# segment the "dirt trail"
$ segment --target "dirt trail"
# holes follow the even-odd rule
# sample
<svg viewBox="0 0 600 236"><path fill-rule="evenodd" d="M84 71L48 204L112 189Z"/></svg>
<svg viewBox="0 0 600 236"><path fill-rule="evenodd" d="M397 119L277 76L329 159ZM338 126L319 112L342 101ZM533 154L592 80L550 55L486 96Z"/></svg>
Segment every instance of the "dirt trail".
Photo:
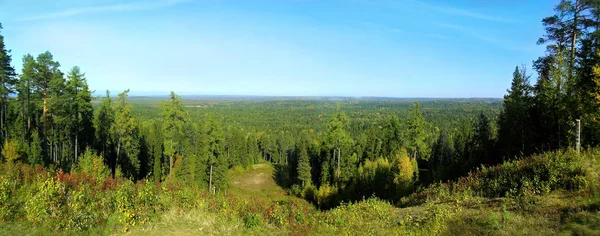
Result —
<svg viewBox="0 0 600 236"><path fill-rule="evenodd" d="M241 175L233 178L232 183L233 185L243 189L255 191L269 190L276 189L280 188L275 182L272 176L274 171L273 167L268 164L254 164L248 171L248 172Z"/></svg>

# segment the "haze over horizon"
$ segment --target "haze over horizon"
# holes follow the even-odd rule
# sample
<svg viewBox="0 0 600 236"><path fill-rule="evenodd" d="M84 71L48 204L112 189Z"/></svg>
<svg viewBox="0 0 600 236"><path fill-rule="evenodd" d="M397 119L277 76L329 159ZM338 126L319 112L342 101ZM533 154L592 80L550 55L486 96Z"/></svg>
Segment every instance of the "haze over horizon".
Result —
<svg viewBox="0 0 600 236"><path fill-rule="evenodd" d="M0 19L7 48L12 49L13 63L19 73L22 66L21 58L28 53L35 56L47 50L59 61L64 73L77 64L85 72L90 87L100 94L109 89L113 95L125 89L132 88L131 95L166 95L170 90L182 95L302 96L384 97L407 98L502 98L510 84L515 66L524 64L531 69L531 61L544 54L544 47L536 45L536 40L545 33L540 19L552 14L557 1L487 1L465 0L446 2L408 0L394 1L377 0L335 1L292 0L286 1L255 0L247 1L155 0L145 1L135 0L119 1L115 0L85 1L65 0L53 1L27 0L0 3Z"/></svg>

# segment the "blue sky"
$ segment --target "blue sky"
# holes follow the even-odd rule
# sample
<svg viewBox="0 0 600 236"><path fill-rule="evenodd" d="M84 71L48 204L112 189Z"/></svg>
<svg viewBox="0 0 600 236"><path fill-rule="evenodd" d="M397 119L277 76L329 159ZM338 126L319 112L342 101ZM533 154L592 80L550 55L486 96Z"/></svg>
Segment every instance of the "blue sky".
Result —
<svg viewBox="0 0 600 236"><path fill-rule="evenodd" d="M455 97L502 97L510 85L515 66L523 63L530 67L531 61L544 53L544 47L536 45L536 40L544 33L541 19L552 14L554 5L559 1L483 0L440 1L408 0L347 0L343 1L279 0L210 1L206 0L58 0L52 1L40 0L4 1L0 2L0 18L7 47L12 50L13 63L20 73L22 55L29 53L36 55L49 49L65 71L77 64L85 72L90 86L100 94L108 88L114 94L128 88L132 90L131 94L165 94L172 90L179 94L305 96Z"/></svg>

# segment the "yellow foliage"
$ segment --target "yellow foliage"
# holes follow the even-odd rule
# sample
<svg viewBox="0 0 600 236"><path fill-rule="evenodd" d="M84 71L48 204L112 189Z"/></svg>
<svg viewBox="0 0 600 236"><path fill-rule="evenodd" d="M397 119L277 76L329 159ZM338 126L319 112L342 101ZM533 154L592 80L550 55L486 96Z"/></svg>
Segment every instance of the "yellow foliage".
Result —
<svg viewBox="0 0 600 236"><path fill-rule="evenodd" d="M407 156L402 156L404 157L401 157L397 160L397 164L398 172L394 179L394 183L399 184L408 183L412 181L414 174L414 167L413 167L411 159Z"/></svg>
<svg viewBox="0 0 600 236"><path fill-rule="evenodd" d="M10 141L6 140L3 146L2 151L2 156L9 162L13 162L18 159L20 158L20 156L17 150L17 145L15 141L13 140Z"/></svg>
<svg viewBox="0 0 600 236"><path fill-rule="evenodd" d="M336 193L335 189L330 187L329 185L325 184L318 189L316 196L317 203L319 206L323 206L323 205L328 203L330 197L336 194Z"/></svg>
<svg viewBox="0 0 600 236"><path fill-rule="evenodd" d="M415 158L410 158L406 152L403 151L396 155L393 164L393 183L396 187L396 190L401 194L408 192L412 186L416 178L417 164Z"/></svg>

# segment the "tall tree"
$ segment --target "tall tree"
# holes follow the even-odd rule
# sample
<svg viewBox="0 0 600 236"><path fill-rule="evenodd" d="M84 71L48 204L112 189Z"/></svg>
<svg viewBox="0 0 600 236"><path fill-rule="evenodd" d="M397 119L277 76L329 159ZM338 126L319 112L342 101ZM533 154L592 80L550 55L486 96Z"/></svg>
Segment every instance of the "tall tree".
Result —
<svg viewBox="0 0 600 236"><path fill-rule="evenodd" d="M58 162L63 169L69 169L74 160L69 157L72 150L70 147L69 136L69 127L72 123L69 110L70 102L72 96L66 90L65 80L61 71L57 70L48 83L47 92L45 119L44 121L46 129L46 133L45 136L49 145L49 153L51 158L54 162Z"/></svg>
<svg viewBox="0 0 600 236"><path fill-rule="evenodd" d="M4 41L4 37L0 33L0 136L1 140L7 139L8 134L7 113L8 107L8 101L9 97L14 91L14 87L17 81L16 76L15 70L11 64L12 59L10 53L11 51L6 48ZM0 22L0 30L3 30L2 25Z"/></svg>
<svg viewBox="0 0 600 236"><path fill-rule="evenodd" d="M35 84L36 82L36 60L29 54L23 56L23 64L22 71L17 84L16 85L16 89L18 93L17 97L19 105L19 120L21 123L19 128L22 141L28 143L31 141L32 129L37 129L39 117L38 114L39 110L37 106L35 105L37 100L41 100L40 93L37 93Z"/></svg>
<svg viewBox="0 0 600 236"><path fill-rule="evenodd" d="M485 114L481 113L477 119L472 142L471 142L474 150L471 156L470 161L472 168L481 164L498 164L491 155L493 147L493 140L490 120Z"/></svg>
<svg viewBox="0 0 600 236"><path fill-rule="evenodd" d="M507 92L508 94L504 96L503 109L499 117L498 123L500 136L500 144L506 156L511 157L521 154L526 154L531 151L525 147L530 147L533 141L531 137L531 119L530 115L532 111L532 88L529 82L529 75L526 74L525 66L517 67L514 72L511 87Z"/></svg>
<svg viewBox="0 0 600 236"><path fill-rule="evenodd" d="M306 138L303 138L300 142L299 150L298 165L297 167L298 179L302 184L303 186L310 185L311 185L311 173L310 158L308 154L307 147L307 142Z"/></svg>
<svg viewBox="0 0 600 236"><path fill-rule="evenodd" d="M225 151L225 146L223 130L221 123L217 121L213 120L209 120L207 133L208 141L207 143L208 155L207 175L209 176L209 188L212 188L211 191L215 189L222 189L226 187L228 180L227 176L227 172L229 165Z"/></svg>
<svg viewBox="0 0 600 236"><path fill-rule="evenodd" d="M333 171L334 175L332 175L338 184L342 181L342 158L345 162L347 157L351 156L346 151L344 147L351 145L352 141L347 130L349 129L349 118L344 112L335 113L327 125L327 134L326 138L327 146L331 149L332 157L330 166L336 171ZM346 174L352 174L350 173L344 173L343 179L347 179L349 176Z"/></svg>
<svg viewBox="0 0 600 236"><path fill-rule="evenodd" d="M395 156L401 149L402 145L402 135L403 137L402 129L402 125L398 117L394 114L393 114L387 118L383 127L384 138L385 142L383 146L383 151L385 156L390 158Z"/></svg>
<svg viewBox="0 0 600 236"><path fill-rule="evenodd" d="M456 171L457 169L454 154L455 153L453 140L447 129L442 129L438 137L437 141L433 144L431 156L430 160L431 164L431 173L433 181L443 181L451 178L451 174L449 172Z"/></svg>
<svg viewBox="0 0 600 236"><path fill-rule="evenodd" d="M100 105L96 111L94 118L95 136L96 149L103 155L105 159L105 163L112 167L113 165L113 138L112 127L115 121L115 113L113 108L113 104L112 100L110 96L110 93L107 89L106 93L106 97L102 100Z"/></svg>
<svg viewBox="0 0 600 236"><path fill-rule="evenodd" d="M137 137L137 123L131 112L132 106L127 100L129 91L128 89L119 94L116 100L116 104L114 105L115 117L115 121L112 126L114 139L116 144L116 155L113 164L112 175L115 176L117 164L127 168L126 171L129 176L136 176L139 169L138 148L139 145ZM121 162L118 162L122 156Z"/></svg>
<svg viewBox="0 0 600 236"><path fill-rule="evenodd" d="M171 175L173 167L174 161L174 157L177 151L176 148L179 144L180 137L183 132L183 127L185 122L187 118L187 114L183 109L182 103L178 96L172 91L170 94L170 100L163 103L162 108L161 114L163 118L163 131L164 139L163 144L165 148L165 155L169 157L169 175Z"/></svg>
<svg viewBox="0 0 600 236"><path fill-rule="evenodd" d="M430 152L430 147L427 141L429 137L425 129L426 129L427 124L423 117L421 110L420 103L415 101L414 107L410 112L410 118L409 116L407 135L406 142L407 149L411 155L411 158L418 159L428 160Z"/></svg>
<svg viewBox="0 0 600 236"><path fill-rule="evenodd" d="M91 91L90 91L86 81L85 74L81 72L79 67L75 66L69 72L67 76L68 79L67 90L71 98L69 110L71 116L70 131L74 140L74 146L75 162L77 162L79 152L89 145L90 145L93 139L94 129L92 122L93 120L93 108L91 102ZM84 148L80 148L81 145Z"/></svg>
<svg viewBox="0 0 600 236"><path fill-rule="evenodd" d="M35 67L36 74L34 78L35 80L35 90L41 93L42 105L42 115L41 113L43 128L43 139L48 140L49 133L48 130L49 126L48 115L48 94L51 80L58 77L60 64L53 59L53 55L48 51L47 51L37 56ZM47 141L44 142L44 147L48 147Z"/></svg>

